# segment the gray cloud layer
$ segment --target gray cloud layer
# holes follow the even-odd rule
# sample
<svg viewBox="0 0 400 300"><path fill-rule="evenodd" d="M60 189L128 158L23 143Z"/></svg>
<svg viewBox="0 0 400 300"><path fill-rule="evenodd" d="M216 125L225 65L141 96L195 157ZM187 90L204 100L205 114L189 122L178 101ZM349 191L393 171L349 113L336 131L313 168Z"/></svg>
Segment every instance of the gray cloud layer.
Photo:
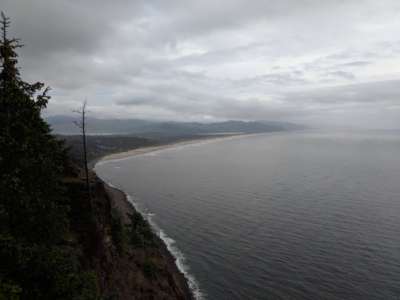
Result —
<svg viewBox="0 0 400 300"><path fill-rule="evenodd" d="M149 0L82 1L72 0L3 0L0 6L12 19L12 33L23 40L26 47L20 51L23 73L28 81L42 80L53 88L53 99L48 114L67 114L87 96L93 114L106 117L169 119L178 120L268 119L292 121L315 125L331 125L400 128L399 96L400 44L399 1L393 0L338 1L296 0L268 1L223 0L219 1Z"/></svg>

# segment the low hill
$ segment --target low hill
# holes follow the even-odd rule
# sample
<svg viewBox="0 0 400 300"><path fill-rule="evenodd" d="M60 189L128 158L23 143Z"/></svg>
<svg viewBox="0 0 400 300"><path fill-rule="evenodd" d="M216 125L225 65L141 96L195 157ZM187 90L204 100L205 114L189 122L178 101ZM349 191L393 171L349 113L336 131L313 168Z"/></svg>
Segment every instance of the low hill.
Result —
<svg viewBox="0 0 400 300"><path fill-rule="evenodd" d="M88 127L87 132L92 135L132 135L150 138L167 138L181 136L208 135L219 134L246 133L256 133L302 129L302 126L290 123L267 121L229 121L213 123L185 122L169 122L153 121L134 119L109 119L87 118ZM79 129L73 125L76 118L69 116L52 116L47 118L47 122L49 123L56 134L70 135L79 134Z"/></svg>

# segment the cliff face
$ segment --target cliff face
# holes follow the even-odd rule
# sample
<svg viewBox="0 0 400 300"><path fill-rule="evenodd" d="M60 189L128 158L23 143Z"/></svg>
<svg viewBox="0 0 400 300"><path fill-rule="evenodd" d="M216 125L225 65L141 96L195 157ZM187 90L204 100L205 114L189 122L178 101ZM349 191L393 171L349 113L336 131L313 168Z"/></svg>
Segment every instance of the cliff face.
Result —
<svg viewBox="0 0 400 300"><path fill-rule="evenodd" d="M122 192L108 186L93 174L91 197L87 197L83 182L77 179L67 180L68 192L73 202L71 206L71 224L73 235L70 242L79 245L82 250L82 263L86 268L94 270L97 276L100 293L104 299L193 299L184 275L179 271L171 254L167 251L166 247L156 234L152 232L148 223L132 207Z"/></svg>

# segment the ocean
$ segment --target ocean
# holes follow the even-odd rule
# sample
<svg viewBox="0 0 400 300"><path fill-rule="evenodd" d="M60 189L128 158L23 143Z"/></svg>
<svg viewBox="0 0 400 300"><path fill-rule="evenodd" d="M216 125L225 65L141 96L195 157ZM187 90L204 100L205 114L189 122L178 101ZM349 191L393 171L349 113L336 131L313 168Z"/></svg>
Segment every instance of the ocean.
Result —
<svg viewBox="0 0 400 300"><path fill-rule="evenodd" d="M256 135L201 142L112 161L99 162L95 170L101 178L126 192L134 204L146 217L164 240L177 259L178 266L185 272L198 299L338 299L400 299L400 134L395 132L328 132L307 131Z"/></svg>

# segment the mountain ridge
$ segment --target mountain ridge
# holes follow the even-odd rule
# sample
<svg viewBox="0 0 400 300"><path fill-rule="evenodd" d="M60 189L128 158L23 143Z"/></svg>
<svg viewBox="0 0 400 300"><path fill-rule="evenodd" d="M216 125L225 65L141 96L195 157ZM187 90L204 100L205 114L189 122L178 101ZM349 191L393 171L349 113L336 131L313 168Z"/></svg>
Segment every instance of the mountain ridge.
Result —
<svg viewBox="0 0 400 300"><path fill-rule="evenodd" d="M87 130L88 134L131 135L150 137L165 136L163 137L194 135L221 134L228 133L255 133L304 129L304 126L297 124L287 122L271 121L248 121L232 120L208 123L194 122L160 121L154 121L139 119L103 119L88 117L87 120L88 125ZM59 134L70 135L79 134L80 130L74 125L75 117L62 115L46 117L46 121L51 125L54 133Z"/></svg>

